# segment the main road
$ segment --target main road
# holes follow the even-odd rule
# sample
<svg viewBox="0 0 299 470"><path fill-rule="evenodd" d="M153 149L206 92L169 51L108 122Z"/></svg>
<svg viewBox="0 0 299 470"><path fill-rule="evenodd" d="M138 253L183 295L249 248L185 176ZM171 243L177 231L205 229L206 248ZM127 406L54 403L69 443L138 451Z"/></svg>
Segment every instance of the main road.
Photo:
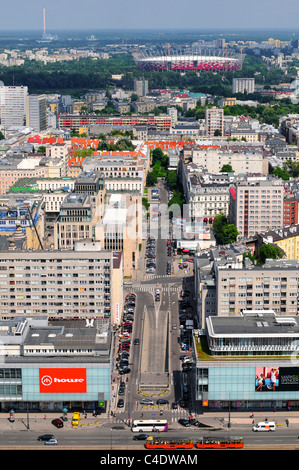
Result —
<svg viewBox="0 0 299 470"><path fill-rule="evenodd" d="M144 450L144 441L133 441L133 434L127 426L114 426L107 423L104 427L80 428L76 429L66 428L57 430L49 429L49 432L53 433L58 441L58 445L52 448L59 449L99 449L112 450L127 449ZM206 436L219 437L238 436L244 438L245 449L263 448L272 449L299 449L298 426L278 429L274 432L266 433L253 433L250 425L237 425L232 428L212 431L207 429L195 428L183 428L170 430L166 433L160 434L160 437L167 439L179 439L190 438L195 442L199 437ZM42 433L32 429L26 430L25 428L23 432L9 430L4 432L0 432L0 449L22 448L49 449L42 441L37 441L37 437Z"/></svg>

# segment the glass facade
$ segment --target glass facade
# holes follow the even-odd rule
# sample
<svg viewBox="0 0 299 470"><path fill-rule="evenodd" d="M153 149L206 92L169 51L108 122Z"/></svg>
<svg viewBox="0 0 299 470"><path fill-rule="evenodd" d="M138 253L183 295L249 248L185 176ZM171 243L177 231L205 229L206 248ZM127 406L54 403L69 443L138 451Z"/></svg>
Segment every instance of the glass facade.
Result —
<svg viewBox="0 0 299 470"><path fill-rule="evenodd" d="M88 402L92 408L96 407L98 402L102 401L106 402L110 400L111 370L110 366L106 367L86 367L86 392L82 393L40 393L40 380L39 367L32 366L27 368L0 368L0 402L1 409L6 409L10 407L9 404L13 404L14 409L26 409L27 403L30 409L38 409L40 410L61 408L66 404L76 404L83 403L88 407Z"/></svg>
<svg viewBox="0 0 299 470"><path fill-rule="evenodd" d="M225 363L227 364L197 364L196 375L196 400L210 409L227 409L230 403L231 408L236 409L240 408L251 409L274 408L278 409L287 408L299 408L299 385L296 383L299 369L297 365L292 367L291 361L280 363L256 362L248 364ZM272 367L275 367L277 371L280 371L280 385L274 391L270 385L270 376ZM257 390L258 371L266 371L266 384L261 392Z"/></svg>

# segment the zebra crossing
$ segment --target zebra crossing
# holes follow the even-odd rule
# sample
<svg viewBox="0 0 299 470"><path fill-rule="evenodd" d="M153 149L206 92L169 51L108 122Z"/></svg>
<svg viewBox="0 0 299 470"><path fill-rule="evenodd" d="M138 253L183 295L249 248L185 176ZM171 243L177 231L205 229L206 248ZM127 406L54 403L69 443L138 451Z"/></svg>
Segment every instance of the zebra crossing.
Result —
<svg viewBox="0 0 299 470"><path fill-rule="evenodd" d="M167 410L163 407L163 415L160 415L160 410L143 410L139 413L135 411L133 418L123 418L120 416L124 414L123 409L115 409L113 415L112 420L115 424L124 423L128 425L134 419L141 419L142 415L148 411L151 411L151 419L153 414L157 415L158 417L163 416L163 419L167 419L168 423L176 423L180 419L184 418L188 418L190 414L189 410L184 408L171 409ZM136 411L138 407L137 404Z"/></svg>
<svg viewBox="0 0 299 470"><path fill-rule="evenodd" d="M144 284L142 285L133 287L136 292L155 292L158 288L160 292L161 293L166 292L164 293L171 292L177 292L181 290L182 289L181 286L180 286L160 287L160 286L149 284L148 285Z"/></svg>

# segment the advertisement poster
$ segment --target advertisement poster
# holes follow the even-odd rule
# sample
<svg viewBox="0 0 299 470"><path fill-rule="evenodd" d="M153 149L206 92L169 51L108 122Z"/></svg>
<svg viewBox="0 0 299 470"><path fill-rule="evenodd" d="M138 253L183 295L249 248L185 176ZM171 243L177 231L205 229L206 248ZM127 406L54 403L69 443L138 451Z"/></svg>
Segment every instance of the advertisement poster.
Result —
<svg viewBox="0 0 299 470"><path fill-rule="evenodd" d="M43 368L39 370L40 393L86 393L86 368Z"/></svg>
<svg viewBox="0 0 299 470"><path fill-rule="evenodd" d="M265 367L256 367L255 390L258 392L281 391L299 391L299 367L286 367L269 366Z"/></svg>

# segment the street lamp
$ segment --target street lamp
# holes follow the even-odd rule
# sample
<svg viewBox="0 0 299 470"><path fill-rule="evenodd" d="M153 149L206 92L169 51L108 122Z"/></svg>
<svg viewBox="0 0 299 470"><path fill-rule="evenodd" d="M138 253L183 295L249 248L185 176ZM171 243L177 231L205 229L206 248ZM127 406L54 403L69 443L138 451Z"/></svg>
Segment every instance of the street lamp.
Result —
<svg viewBox="0 0 299 470"><path fill-rule="evenodd" d="M230 410L230 390L229 392L229 408L228 423L228 428L232 427L231 426Z"/></svg>

